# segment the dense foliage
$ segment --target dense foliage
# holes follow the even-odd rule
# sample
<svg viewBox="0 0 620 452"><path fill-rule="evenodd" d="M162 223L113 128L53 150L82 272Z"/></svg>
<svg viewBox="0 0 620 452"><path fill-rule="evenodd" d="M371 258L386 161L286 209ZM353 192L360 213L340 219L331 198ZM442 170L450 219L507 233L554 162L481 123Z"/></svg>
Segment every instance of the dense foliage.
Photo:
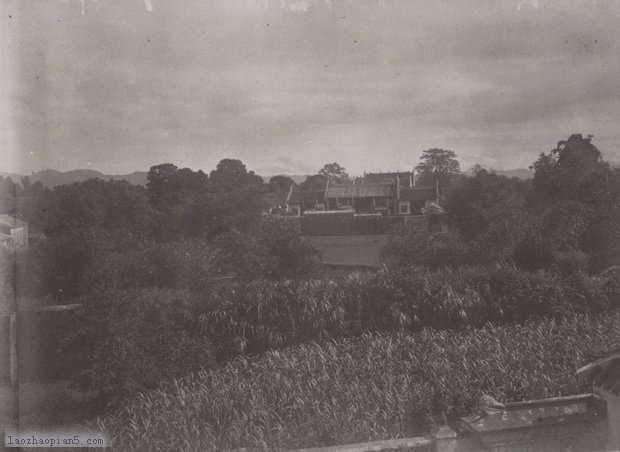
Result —
<svg viewBox="0 0 620 452"><path fill-rule="evenodd" d="M567 273L582 271L597 273L611 266L620 264L620 171L612 168L604 161L600 152L591 142L591 137L572 135L547 154L542 154L532 167L535 171L533 181L522 181L497 175L479 167L475 168L472 176L453 179L451 187L442 198L447 229L439 234L432 234L413 229L400 231L394 238L385 254L399 265L422 265L431 268L450 266L511 263L530 271L543 269Z"/></svg>
<svg viewBox="0 0 620 452"><path fill-rule="evenodd" d="M318 251L300 237L296 223L283 220L265 220L246 233L235 230L220 236L214 241L218 251L215 257L215 263L220 271L234 274L242 280L292 278L293 279L305 279L317 274L319 268Z"/></svg>
<svg viewBox="0 0 620 452"><path fill-rule="evenodd" d="M214 249L204 241L199 239L162 243L141 242L138 236L132 234L118 235L99 229L76 229L42 243L12 257L15 261L16 277L11 281L21 298L46 298L48 303L66 302L76 297L86 297L105 290L141 287L155 287L205 289Z"/></svg>
<svg viewBox="0 0 620 452"><path fill-rule="evenodd" d="M200 313L204 311L203 305L185 289L134 289L97 295L87 300L84 309L75 314L73 328L66 332L61 345L65 356L69 356L75 381L81 388L96 392L101 404L113 404L137 392L153 388L161 382L215 365L215 350L208 336L203 333L199 318Z"/></svg>
<svg viewBox="0 0 620 452"><path fill-rule="evenodd" d="M460 164L456 157L456 153L454 151L437 148L433 148L424 150L420 158L420 163L416 166L417 176L417 184L424 186L433 186L437 185L442 193L444 188L450 185L451 180L460 174Z"/></svg>
<svg viewBox="0 0 620 452"><path fill-rule="evenodd" d="M125 181L92 179L83 182L49 188L45 187L39 182L31 184L26 176L19 185L10 179L0 177L0 213L13 215L28 222L31 229L41 230L49 237L58 237L77 229L94 228L111 231L118 235L129 232L158 241L172 241L188 238L210 238L234 228L244 230L256 223L264 206L261 195L269 190L283 191L277 185L267 186L261 177L246 169L241 161L224 158L209 175L204 173L166 163L151 167L148 174L148 183L146 187L132 185Z"/></svg>
<svg viewBox="0 0 620 452"><path fill-rule="evenodd" d="M88 288L83 291L84 296L94 293L106 293L112 289L117 290L137 288L158 288L181 289L200 292L209 290L209 276L211 272L214 249L210 244L200 239L190 239L180 241L130 247L124 251L115 248L98 254L84 276L84 283Z"/></svg>
<svg viewBox="0 0 620 452"><path fill-rule="evenodd" d="M346 169L334 161L333 163L326 164L319 170L318 174L324 176L328 180L336 182L341 183L348 181L349 177L347 173L346 174Z"/></svg>
<svg viewBox="0 0 620 452"><path fill-rule="evenodd" d="M618 312L595 316L571 316L561 320L539 320L507 327L488 326L482 329L459 332L424 330L416 334L369 335L340 342L311 343L268 353L256 359L235 359L221 369L194 374L152 392L136 397L121 410L102 419L98 427L112 435L118 447L124 450L182 450L188 445L199 450L221 450L244 447L266 450L332 445L423 434L445 414L450 418L475 412L480 394L487 393L502 401L515 401L581 393L588 390L586 383L577 381L575 371L593 344L610 345L620 339L620 317Z"/></svg>
<svg viewBox="0 0 620 452"><path fill-rule="evenodd" d="M212 310L203 315L203 323L218 345L220 356L226 357L241 353L255 353L312 340L354 336L369 332L404 331L417 331L424 327L443 329L459 329L471 326L480 327L488 323L499 325L543 317L560 317L573 313L592 313L620 307L620 281L613 277L592 277L582 274L565 278L555 273L531 273L507 267L495 269L482 267L478 268L447 269L434 272L420 268L396 271L381 271L375 274L352 276L336 282L324 280L306 281L255 281L239 286L225 287L211 295Z"/></svg>

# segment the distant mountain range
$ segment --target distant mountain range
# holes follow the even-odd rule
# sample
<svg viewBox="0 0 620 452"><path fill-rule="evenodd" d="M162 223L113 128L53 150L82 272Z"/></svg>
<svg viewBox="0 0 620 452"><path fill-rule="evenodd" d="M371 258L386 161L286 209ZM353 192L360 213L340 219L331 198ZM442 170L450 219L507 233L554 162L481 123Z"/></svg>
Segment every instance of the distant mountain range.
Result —
<svg viewBox="0 0 620 452"><path fill-rule="evenodd" d="M95 170L81 169L63 172L49 169L30 174L29 177L32 184L39 181L44 185L48 187L54 187L83 181L94 178L105 180L125 180L133 185L147 185L147 172L140 171L122 175L107 175ZM522 179L528 179L533 177L533 170L527 169L516 169L512 170L489 170L497 174L509 177L516 177ZM24 175L13 173L0 172L0 176L5 177L11 177L14 182L20 182ZM306 179L307 175L288 175L298 184L302 183ZM263 177L266 183L271 177Z"/></svg>
<svg viewBox="0 0 620 452"><path fill-rule="evenodd" d="M32 175L28 175L31 183L39 181L45 186L52 187L80 182L94 178L105 180L125 180L130 183L136 185L146 185L147 181L147 172L135 172L124 175L106 175L98 171L85 169L81 169L63 172L49 169L30 174ZM14 182L20 182L23 175L12 173L6 173L0 172L0 176L5 177L11 177Z"/></svg>

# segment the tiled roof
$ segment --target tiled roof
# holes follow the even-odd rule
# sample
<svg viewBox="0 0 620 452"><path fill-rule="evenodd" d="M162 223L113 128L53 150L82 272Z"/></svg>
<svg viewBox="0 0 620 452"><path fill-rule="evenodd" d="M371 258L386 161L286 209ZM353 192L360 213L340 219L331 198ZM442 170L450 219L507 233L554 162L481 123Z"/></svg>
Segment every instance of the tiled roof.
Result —
<svg viewBox="0 0 620 452"><path fill-rule="evenodd" d="M612 349L607 351L595 350L590 354L595 360L589 364L581 368L577 372L578 376L591 382L595 388L610 392L616 395L620 395L620 346L617 346Z"/></svg>
<svg viewBox="0 0 620 452"><path fill-rule="evenodd" d="M313 190L311 191L293 191L290 195L288 199L289 204L311 203L320 202L324 202L324 190Z"/></svg>
<svg viewBox="0 0 620 452"><path fill-rule="evenodd" d="M400 191L400 200L405 201L426 201L435 199L436 195L435 187L420 187L418 188L402 188Z"/></svg>
<svg viewBox="0 0 620 452"><path fill-rule="evenodd" d="M409 187L413 178L412 172L390 172L386 173L367 173L362 177L356 180L356 183L363 183L390 182L396 183L397 180L400 180L401 187Z"/></svg>
<svg viewBox="0 0 620 452"><path fill-rule="evenodd" d="M374 183L352 184L331 184L328 188L326 197L331 198L352 198L375 197L394 197L396 192L395 184L390 182L386 183Z"/></svg>

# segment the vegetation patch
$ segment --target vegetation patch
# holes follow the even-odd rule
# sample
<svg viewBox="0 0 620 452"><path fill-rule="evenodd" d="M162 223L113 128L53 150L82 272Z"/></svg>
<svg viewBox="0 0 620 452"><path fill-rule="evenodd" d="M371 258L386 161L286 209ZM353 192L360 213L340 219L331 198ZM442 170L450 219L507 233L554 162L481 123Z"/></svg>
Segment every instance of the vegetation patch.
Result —
<svg viewBox="0 0 620 452"><path fill-rule="evenodd" d="M202 324L220 348L220 357L227 357L239 354L254 354L307 341L350 337L372 332L418 331L424 327L458 329L483 326L489 322L497 325L519 322L542 317L558 318L575 313L594 313L620 307L620 284L616 279L579 274L569 278L550 272L533 273L512 268L470 267L435 271L419 268L401 268L368 275L355 275L335 281L324 280L302 281L255 281L242 285L224 288L210 295L210 309L202 314Z"/></svg>
<svg viewBox="0 0 620 452"><path fill-rule="evenodd" d="M620 314L616 312L593 316L585 315L569 316L561 320L537 320L518 325L452 332L426 329L414 334L369 335L337 342L310 343L267 353L255 359L238 358L215 370L199 372L136 397L121 410L98 420L99 427L113 436L117 448L124 450L220 450L243 447L267 450L351 443L424 434L444 414L450 419L476 411L478 398L483 392L503 401L515 401L573 394L589 391L587 386L576 379L575 370L584 360L586 352L596 344L610 345L620 340Z"/></svg>

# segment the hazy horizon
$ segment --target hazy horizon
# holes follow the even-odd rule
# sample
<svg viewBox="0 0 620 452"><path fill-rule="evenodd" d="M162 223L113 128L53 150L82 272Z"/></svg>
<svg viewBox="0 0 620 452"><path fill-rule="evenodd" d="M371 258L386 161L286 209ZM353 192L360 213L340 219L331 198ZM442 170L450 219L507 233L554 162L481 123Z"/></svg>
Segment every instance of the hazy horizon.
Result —
<svg viewBox="0 0 620 452"><path fill-rule="evenodd" d="M65 170L60 170L52 168L46 168L28 173L22 173L0 170L0 175L4 177L13 175L24 176L29 176L48 171L62 173L66 173L80 171L91 171L100 173L106 176L123 176L138 173L148 173L149 169L130 171L125 173L113 172L107 172L91 167L86 168L72 168ZM253 171L258 175L264 178L268 178L281 175L295 177L308 177L318 172L308 173L261 173L257 172L252 168L246 166L247 171ZM530 171L528 167L518 168L501 169L482 166L489 171L508 172L519 171ZM208 175L214 168L197 168L185 167L195 171L201 170ZM410 171L414 168L394 168L393 170L385 171L386 172ZM379 173L384 171L369 168L366 172L373 173ZM467 168L461 168L462 172L466 173L474 169L474 166ZM358 177L363 175L363 173L351 173L347 172L352 177ZM173 162L160 162L163 163L175 163ZM179 167L180 169L184 167Z"/></svg>
<svg viewBox="0 0 620 452"><path fill-rule="evenodd" d="M0 5L2 46L0 68L2 77L1 138L2 160L0 171L27 174L49 168L57 170L92 169L108 174L126 174L165 162L208 172L223 158L239 159L258 174L313 174L325 163L337 161L353 174L414 168L424 150L433 147L455 150L464 170L477 163L498 170L526 168L572 133L594 134L593 142L611 162L620 159L620 1L505 0L497 2L386 0L183 0L168 2L161 0L6 0Z"/></svg>

